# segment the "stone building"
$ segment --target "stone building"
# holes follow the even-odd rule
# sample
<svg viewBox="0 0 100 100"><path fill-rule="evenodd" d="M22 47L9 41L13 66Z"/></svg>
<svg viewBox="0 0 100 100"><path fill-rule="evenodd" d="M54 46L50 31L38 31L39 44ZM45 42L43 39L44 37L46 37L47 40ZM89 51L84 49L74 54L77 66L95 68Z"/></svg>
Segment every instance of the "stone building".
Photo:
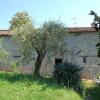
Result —
<svg viewBox="0 0 100 100"><path fill-rule="evenodd" d="M84 67L83 71L81 73L84 79L85 78L93 78L95 74L100 72L100 68L96 67L99 66L100 66L100 59L97 54L97 50L96 45L99 40L98 32L94 29L96 28L90 27L72 27L74 28L70 28L68 29L70 34L69 33L69 37L67 37L66 42L67 40L67 45L70 50L72 50L73 56L74 54L73 59L74 63L78 64Z"/></svg>
<svg viewBox="0 0 100 100"><path fill-rule="evenodd" d="M69 34L67 35L66 36L66 40L65 38L67 49L68 47L68 51L66 55L65 54L65 59L66 59L71 62L74 63L78 64L84 67L84 68L81 74L83 74L81 75L85 78L87 78L88 75L88 79L89 78L93 77L93 71L94 65L100 65L100 59L97 55L97 50L96 45L99 40L98 33L95 29L96 28L90 27L72 27L68 28L68 30ZM18 60L21 56L20 51L19 53L18 48L14 42L12 38L12 35L9 30L0 30L0 37L3 38L3 44L2 44L5 49L10 53L9 57L10 58L5 61L7 63L3 63L3 61L0 61L0 67L1 71L3 68L4 70L8 68L9 70L8 66L9 66L8 62L10 63L16 60L17 58ZM31 72L32 70L32 65L27 65L23 67L22 66L20 70L22 71L23 70L26 72ZM51 73L52 68L46 66L41 69L41 73L48 74L46 73ZM100 70L97 70L97 72L99 71L100 73ZM47 71L44 71L45 70Z"/></svg>

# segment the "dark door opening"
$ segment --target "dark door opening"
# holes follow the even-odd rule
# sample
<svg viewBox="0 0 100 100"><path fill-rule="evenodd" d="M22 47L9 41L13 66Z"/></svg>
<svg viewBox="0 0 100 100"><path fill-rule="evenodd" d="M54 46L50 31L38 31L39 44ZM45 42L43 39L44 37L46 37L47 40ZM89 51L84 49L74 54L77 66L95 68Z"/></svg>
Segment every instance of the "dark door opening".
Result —
<svg viewBox="0 0 100 100"><path fill-rule="evenodd" d="M62 58L55 58L55 65L57 65L61 63L62 63Z"/></svg>

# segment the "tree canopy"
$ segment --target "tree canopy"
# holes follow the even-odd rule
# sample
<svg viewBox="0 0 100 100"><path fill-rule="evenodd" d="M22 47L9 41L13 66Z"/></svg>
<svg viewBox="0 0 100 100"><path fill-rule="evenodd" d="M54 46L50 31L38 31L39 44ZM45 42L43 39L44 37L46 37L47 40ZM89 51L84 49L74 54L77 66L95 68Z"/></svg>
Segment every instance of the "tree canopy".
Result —
<svg viewBox="0 0 100 100"><path fill-rule="evenodd" d="M45 57L47 53L54 52L59 53L59 54L64 52L66 51L65 47L66 48L64 40L65 36L67 32L67 30L63 24L57 21L47 21L49 22L44 22L44 24L40 27L36 29L37 28L33 28L35 27L31 25L27 25L20 27L20 29L17 28L13 31L15 35L15 37L18 43L22 44L22 51L24 55L27 59L33 56L32 55L32 54L34 50L36 51L37 55L37 57L35 65L35 69L34 73L39 75L39 71L44 58Z"/></svg>
<svg viewBox="0 0 100 100"><path fill-rule="evenodd" d="M93 25L97 32L98 30L99 34L98 37L99 35L99 40L96 45L97 49L98 49L98 53L97 54L99 58L100 56L100 16L97 16L99 15L95 12L91 10L89 14L94 16L94 18Z"/></svg>
<svg viewBox="0 0 100 100"><path fill-rule="evenodd" d="M10 29L12 30L16 28L20 28L18 27L29 24L32 24L32 20L28 13L25 11L21 12L18 12L13 16L11 21L10 22Z"/></svg>

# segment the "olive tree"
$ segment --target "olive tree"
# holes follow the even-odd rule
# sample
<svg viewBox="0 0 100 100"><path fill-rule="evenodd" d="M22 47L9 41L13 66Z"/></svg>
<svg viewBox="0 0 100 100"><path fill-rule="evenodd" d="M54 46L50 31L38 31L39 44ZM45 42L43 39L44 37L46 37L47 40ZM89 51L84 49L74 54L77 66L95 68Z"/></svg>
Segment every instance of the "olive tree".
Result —
<svg viewBox="0 0 100 100"><path fill-rule="evenodd" d="M44 22L44 23L41 27L37 28L34 28L34 26L30 25L23 26L19 28L14 30L13 33L14 31L14 36L17 42L21 45L22 45L21 47L22 53L26 59L30 60L30 59L32 56L34 50L35 50L37 54L37 58L35 64L35 69L34 74L39 75L41 74L39 72L43 61L46 55L51 52L56 53L54 52L58 53L62 53L66 51L66 46L63 44L65 44L64 39L67 32L67 30L63 24L57 21L47 21L49 22Z"/></svg>
<svg viewBox="0 0 100 100"><path fill-rule="evenodd" d="M6 60L8 58L9 54L9 52L5 49L3 44L4 42L4 38L2 36L0 39L0 61L2 61ZM1 65L1 62L0 63Z"/></svg>
<svg viewBox="0 0 100 100"><path fill-rule="evenodd" d="M24 26L22 25L32 24L32 20L28 13L25 11L21 11L23 12L17 12L12 18L10 22L10 30L12 30L19 27Z"/></svg>

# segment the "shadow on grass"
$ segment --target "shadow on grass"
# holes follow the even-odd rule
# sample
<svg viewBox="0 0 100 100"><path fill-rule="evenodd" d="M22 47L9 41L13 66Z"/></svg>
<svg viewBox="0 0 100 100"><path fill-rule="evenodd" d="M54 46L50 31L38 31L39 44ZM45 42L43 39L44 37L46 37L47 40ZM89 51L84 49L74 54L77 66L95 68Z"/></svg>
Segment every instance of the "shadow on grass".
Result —
<svg viewBox="0 0 100 100"><path fill-rule="evenodd" d="M52 90L59 89L63 88L63 87L58 85L53 78L49 77L46 77L34 76L27 74L16 73L8 72L0 72L0 81L6 81L11 83L11 84L19 82L20 83L24 83L25 85L25 86L29 87L33 84L36 84L38 87L38 85L42 85L41 91L42 90L43 91L49 88L54 89ZM82 97L79 93L77 93L81 96L79 97Z"/></svg>
<svg viewBox="0 0 100 100"><path fill-rule="evenodd" d="M12 83L19 82L24 83L28 86L29 86L34 83L41 84L39 85L44 85L44 83L46 87L52 87L57 88L61 88L61 87L57 85L57 84L53 79L49 77L45 77L35 76L28 74L15 73L9 72L0 72L0 80L7 81Z"/></svg>
<svg viewBox="0 0 100 100"><path fill-rule="evenodd" d="M93 100L100 100L100 84L99 86L97 85L93 86L95 87L91 87L87 89L86 95L91 95L92 99Z"/></svg>

